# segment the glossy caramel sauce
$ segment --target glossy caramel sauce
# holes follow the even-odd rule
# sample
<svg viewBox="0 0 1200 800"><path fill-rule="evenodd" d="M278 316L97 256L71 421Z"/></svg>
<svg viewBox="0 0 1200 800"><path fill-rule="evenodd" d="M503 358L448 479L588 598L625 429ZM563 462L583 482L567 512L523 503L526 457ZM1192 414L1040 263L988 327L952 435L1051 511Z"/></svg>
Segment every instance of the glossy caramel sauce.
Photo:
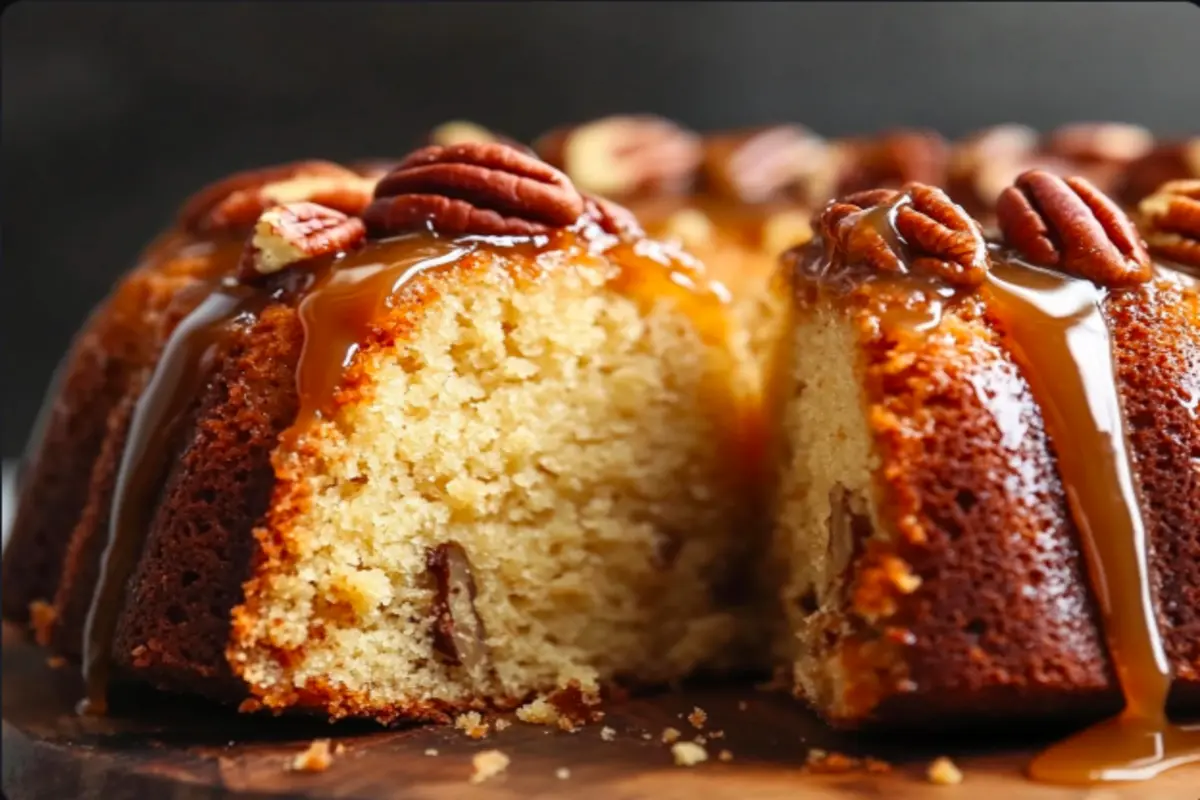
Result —
<svg viewBox="0 0 1200 800"><path fill-rule="evenodd" d="M937 327L947 306L976 295L983 303L1036 397L1054 448L1068 504L1078 530L1111 659L1125 700L1124 712L1047 749L1028 768L1032 778L1054 783L1091 783L1148 779L1168 769L1200 760L1200 726L1186 727L1169 722L1165 709L1172 678L1154 607L1148 538L1116 380L1112 342L1102 307L1108 291L1089 281L1032 266L994 247L989 275L978 294L914 274L881 274L866 267L833 263L828 257L796 262L792 291L818 293L824 287L865 302L875 323L892 335L912 335ZM907 255L907 246L893 224L895 203L862 211L856 222L882 235L896 253Z"/></svg>
<svg viewBox="0 0 1200 800"><path fill-rule="evenodd" d="M1052 441L1069 504L1080 535L1093 593L1097 599L1109 652L1127 705L1121 714L1048 749L1029 766L1035 779L1061 783L1078 783L1145 779L1178 765L1200 760L1200 728L1190 730L1167 721L1166 703L1172 679L1155 612L1147 537L1117 388L1111 341L1102 309L1105 291L1088 281L1040 269L1001 255L994 260L983 294L1038 401Z"/></svg>
<svg viewBox="0 0 1200 800"><path fill-rule="evenodd" d="M543 270L579 265L605 269L608 286L638 303L645 310L663 301L671 302L693 321L699 334L711 344L724 344L727 336L725 308L729 294L682 253L649 240L626 241L601 233L593 225L534 237L470 237L447 239L428 234L415 234L367 244L361 249L294 265L255 284L239 283L233 276L241 249L220 248L213 254L212 275L197 306L171 333L135 409L119 467L106 545L84 635L84 669L88 694L81 711L104 714L111 667L111 651L126 587L143 549L157 495L162 491L172 460L185 445L181 440L189 417L204 390L231 327L250 323L271 303L296 308L305 336L295 376L299 407L295 422L280 436L280 447L294 447L302 432L335 409L338 390L349 367L380 321L403 306L403 294L417 276L489 252L521 271L527 263L534 280ZM185 246L203 254L213 249L210 243L192 242Z"/></svg>

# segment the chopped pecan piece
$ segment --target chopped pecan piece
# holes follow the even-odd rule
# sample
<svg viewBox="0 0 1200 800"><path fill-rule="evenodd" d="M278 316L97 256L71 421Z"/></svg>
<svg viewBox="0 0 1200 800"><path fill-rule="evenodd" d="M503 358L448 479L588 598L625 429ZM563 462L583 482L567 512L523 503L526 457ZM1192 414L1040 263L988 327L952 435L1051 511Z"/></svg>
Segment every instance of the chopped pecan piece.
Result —
<svg viewBox="0 0 1200 800"><path fill-rule="evenodd" d="M502 144L468 143L446 147L429 146L412 153L376 185L375 198L363 216L373 236L388 236L427 228L442 235L477 235L532 236L573 224L585 210L584 198L563 173L534 157Z"/></svg>
<svg viewBox="0 0 1200 800"><path fill-rule="evenodd" d="M321 256L348 250L360 244L365 237L365 227L360 219L314 203L297 202L271 208L262 213L247 244L238 273L239 280L249 282L279 271L293 264Z"/></svg>
<svg viewBox="0 0 1200 800"><path fill-rule="evenodd" d="M998 223L1007 243L1025 259L1036 265L1056 268L1110 287L1134 285L1150 279L1151 261L1134 224L1115 203L1083 177L1063 178L1038 169L1024 172L998 199L996 211Z"/></svg>

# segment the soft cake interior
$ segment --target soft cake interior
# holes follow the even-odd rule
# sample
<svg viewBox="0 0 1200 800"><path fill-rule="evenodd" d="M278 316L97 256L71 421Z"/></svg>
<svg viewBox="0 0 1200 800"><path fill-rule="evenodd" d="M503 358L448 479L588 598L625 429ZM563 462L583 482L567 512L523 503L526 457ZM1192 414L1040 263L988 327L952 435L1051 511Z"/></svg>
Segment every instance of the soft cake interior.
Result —
<svg viewBox="0 0 1200 800"><path fill-rule="evenodd" d="M671 680L724 656L737 628L722 588L744 582L737 573L753 538L744 525L739 423L746 415L729 352L721 342L704 340L687 314L667 297L653 304L606 287L606 264L565 266L522 280L497 263L419 277L429 301L409 318L395 344L363 353L372 379L362 402L352 403L308 436L304 484L279 490L299 500L274 504L273 518L258 534L277 556L260 564L236 617L230 660L265 702L331 697L324 688L413 712L414 698L435 708L481 696L515 699L576 681L587 688L604 678L635 675L642 681Z"/></svg>
<svg viewBox="0 0 1200 800"><path fill-rule="evenodd" d="M776 444L775 508L772 557L783 587L781 594L787 624L776 635L777 658L794 665L795 687L818 706L838 712L851 680L862 681L862 675L850 675L838 648L853 617L845 613L847 568L854 553L878 529L872 478L877 466L869 427L865 424L858 333L849 317L836 308L825 306L796 313L774 375L780 412Z"/></svg>

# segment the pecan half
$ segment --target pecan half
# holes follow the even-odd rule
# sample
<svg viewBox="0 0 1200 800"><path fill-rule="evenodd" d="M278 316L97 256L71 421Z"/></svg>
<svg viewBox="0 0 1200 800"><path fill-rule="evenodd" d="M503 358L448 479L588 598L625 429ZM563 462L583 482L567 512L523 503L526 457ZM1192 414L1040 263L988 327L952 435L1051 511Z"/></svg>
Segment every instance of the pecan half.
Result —
<svg viewBox="0 0 1200 800"><path fill-rule="evenodd" d="M919 183L937 186L945 185L949 156L949 145L941 135L933 131L914 129L888 131L875 140L852 139L842 143L844 164L838 181L837 192L839 196L880 187L897 187L907 183Z"/></svg>
<svg viewBox="0 0 1200 800"><path fill-rule="evenodd" d="M270 208L262 213L246 246L237 276L242 282L250 282L279 271L293 264L321 256L345 251L357 246L364 240L366 231L362 220L311 202L297 202Z"/></svg>
<svg viewBox="0 0 1200 800"><path fill-rule="evenodd" d="M1146 198L1139 204L1138 209L1142 223L1142 232L1149 249L1155 255L1190 267L1200 267L1200 179L1167 182L1158 191Z"/></svg>
<svg viewBox="0 0 1200 800"><path fill-rule="evenodd" d="M827 147L823 139L801 125L778 125L759 129L737 131L707 137L704 142L703 179L708 190L740 202L755 203L770 200L796 188L806 176L816 172L826 157Z"/></svg>
<svg viewBox="0 0 1200 800"><path fill-rule="evenodd" d="M1067 161L1072 166L1068 174L1082 176L1105 193L1116 193L1121 178L1130 163L1148 153L1154 145L1154 138L1150 131L1140 126L1123 123L1091 123L1066 124L1046 136L1045 151L1050 155Z"/></svg>
<svg viewBox="0 0 1200 800"><path fill-rule="evenodd" d="M372 236L387 236L426 228L445 235L477 234L482 235L532 236L573 224L585 210L584 198L563 173L534 157L498 143L469 143L447 147L429 146L412 153L375 186L375 199L363 214Z"/></svg>
<svg viewBox="0 0 1200 800"><path fill-rule="evenodd" d="M1154 145L1153 133L1143 127L1126 123L1106 122L1083 122L1061 126L1049 134L1046 141L1046 151L1067 159L1084 163L1116 163L1126 164L1146 154Z"/></svg>
<svg viewBox="0 0 1200 800"><path fill-rule="evenodd" d="M457 542L446 542L428 551L426 555L426 566L434 582L434 595L433 606L434 622L432 630L434 652L447 664L462 667L474 675L488 660L485 630L474 605L476 589L469 560L463 548Z"/></svg>
<svg viewBox="0 0 1200 800"><path fill-rule="evenodd" d="M1117 193L1121 201L1132 207L1143 199L1156 192L1160 186L1170 181L1200 178L1200 137L1194 137L1187 140L1168 142L1155 147L1151 152L1129 164L1122 175Z"/></svg>
<svg viewBox="0 0 1200 800"><path fill-rule="evenodd" d="M200 233L222 230L240 231L250 228L267 208L292 202L313 202L353 215L360 214L370 200L372 182L351 170L331 162L319 161L305 161L291 164L240 173L206 187L186 202L179 214L178 223L186 229Z"/></svg>
<svg viewBox="0 0 1200 800"><path fill-rule="evenodd" d="M1069 175L1074 171L1066 160L1041 151L1039 145L1039 133L1024 125L1006 124L992 127L975 133L955 145L950 161L947 183L949 195L970 210L981 213L990 212L1001 192L1010 185L1022 173L1030 169L1042 169L1056 174Z"/></svg>
<svg viewBox="0 0 1200 800"><path fill-rule="evenodd" d="M1117 205L1087 180L1079 177L1063 178L1038 169L1024 172L998 199L996 209L998 224L1008 244L1030 263L1059 269L1110 287L1134 285L1149 280L1152 271L1150 259L1134 224Z"/></svg>
<svg viewBox="0 0 1200 800"><path fill-rule="evenodd" d="M549 163L562 169L581 190L607 196L619 197L644 192L662 192L682 189L690 184L703 157L702 144L698 135L664 118L651 115L624 115L607 117L578 126L557 129L539 138L534 144L534 150Z"/></svg>
<svg viewBox="0 0 1200 800"><path fill-rule="evenodd" d="M973 287L983 282L988 270L986 243L979 225L941 190L924 184L910 183L898 190L879 189L852 194L828 205L818 220L818 227L827 243L846 264L863 263L880 272L904 274L914 272L933 275L955 286Z"/></svg>

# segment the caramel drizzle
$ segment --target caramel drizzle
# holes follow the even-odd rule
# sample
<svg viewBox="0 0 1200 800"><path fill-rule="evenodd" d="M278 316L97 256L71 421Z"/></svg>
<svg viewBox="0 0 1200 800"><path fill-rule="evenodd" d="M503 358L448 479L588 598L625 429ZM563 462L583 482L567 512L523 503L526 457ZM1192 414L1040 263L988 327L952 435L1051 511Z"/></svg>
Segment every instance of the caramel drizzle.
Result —
<svg viewBox="0 0 1200 800"><path fill-rule="evenodd" d="M106 709L113 643L124 596L148 535L155 493L162 490L187 419L208 382L210 371L234 323L250 324L272 302L295 306L305 335L295 375L299 406L296 418L280 437L280 447L294 448L302 434L336 407L338 390L362 346L368 342L375 323L387 315L417 276L461 261L484 248L531 260L556 249L567 262L602 254L610 255L608 285L647 306L666 296L674 299L696 322L701 335L714 339L725 336L723 305L728 299L720 286L706 281L699 267L651 241L625 242L589 232L560 231L548 236L443 238L419 234L373 243L356 252L323 258L288 270L262 286L247 286L227 277L209 283L206 297L171 333L135 408L119 468L106 544L84 634L84 671L88 694L80 710L101 715ZM225 257L215 273L231 275L236 261Z"/></svg>
<svg viewBox="0 0 1200 800"><path fill-rule="evenodd" d="M1104 632L1126 705L1124 712L1048 749L1031 764L1030 773L1035 779L1060 783L1086 783L1148 779L1177 766L1200 761L1200 727L1175 726L1165 716L1172 675L1155 614L1149 559L1149 543L1116 380L1114 354L1103 305L1107 292L1088 281L1032 266L993 248L989 277L980 292L1039 403L1054 449L1071 513L1079 530L1091 584L1100 608ZM929 280L912 275L885 275L824 260L798 264L794 275L866 296L882 327L894 333L925 330L939 323L943 306L961 292L944 285L940 294L930 295ZM856 223L873 227L902 255L908 248L893 224L895 203L864 210Z"/></svg>
<svg viewBox="0 0 1200 800"><path fill-rule="evenodd" d="M1149 546L1117 384L1111 340L1101 306L1107 293L1088 281L1033 267L1010 257L995 258L983 293L1039 403L1054 448L1068 503L1079 531L1110 654L1126 704L1123 712L1048 749L1030 764L1030 774L1036 779L1063 784L1147 779L1174 767L1200 760L1200 730L1170 724L1165 713L1172 677L1155 612L1149 561Z"/></svg>
<svg viewBox="0 0 1200 800"><path fill-rule="evenodd" d="M88 692L83 711L102 715L106 709L106 694L111 668L110 653L124 590L140 555L154 492L160 488L168 468L171 448L193 399L203 390L208 371L202 366L219 344L220 324L237 310L243 298L230 286L212 293L178 325L168 341L154 371L135 406L116 481L110 513L108 541L101 557L99 576L84 627L84 674Z"/></svg>

